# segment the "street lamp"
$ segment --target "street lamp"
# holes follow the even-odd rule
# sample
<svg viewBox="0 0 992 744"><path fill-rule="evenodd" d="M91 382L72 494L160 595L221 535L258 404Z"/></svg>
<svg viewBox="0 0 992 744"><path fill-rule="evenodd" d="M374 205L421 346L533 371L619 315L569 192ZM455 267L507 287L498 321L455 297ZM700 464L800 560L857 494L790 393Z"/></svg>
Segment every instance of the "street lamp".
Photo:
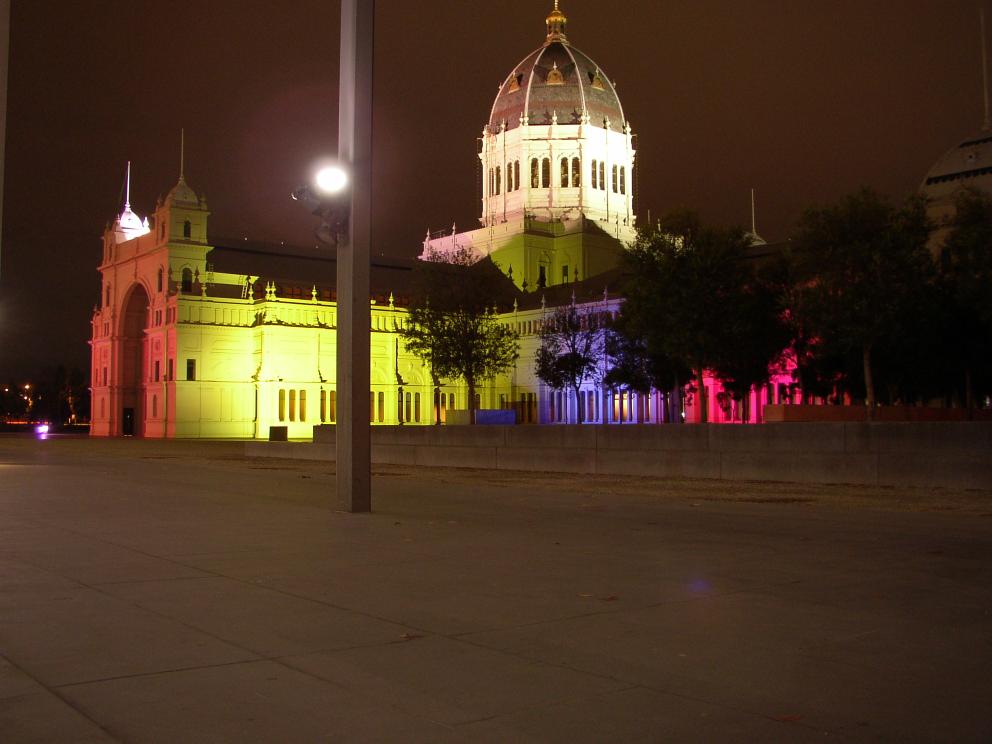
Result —
<svg viewBox="0 0 992 744"><path fill-rule="evenodd" d="M367 403L370 388L370 302L372 119L372 85L375 0L341 0L341 23L338 147L338 160L320 165L315 171L311 182L294 191L292 197L307 204L321 221L316 233L317 240L336 248L337 334L336 384L338 404L336 431L336 483L340 508L350 512L371 512L371 457L370 424Z"/></svg>

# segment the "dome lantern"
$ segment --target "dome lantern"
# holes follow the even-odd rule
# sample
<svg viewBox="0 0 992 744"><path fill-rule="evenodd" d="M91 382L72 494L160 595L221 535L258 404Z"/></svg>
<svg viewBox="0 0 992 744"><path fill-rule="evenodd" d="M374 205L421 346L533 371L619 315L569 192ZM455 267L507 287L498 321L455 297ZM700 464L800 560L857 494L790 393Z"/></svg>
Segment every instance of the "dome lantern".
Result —
<svg viewBox="0 0 992 744"><path fill-rule="evenodd" d="M560 11L558 0L555 0L553 9L546 19L547 33L547 43L560 42L567 43L565 32L567 24L567 17Z"/></svg>

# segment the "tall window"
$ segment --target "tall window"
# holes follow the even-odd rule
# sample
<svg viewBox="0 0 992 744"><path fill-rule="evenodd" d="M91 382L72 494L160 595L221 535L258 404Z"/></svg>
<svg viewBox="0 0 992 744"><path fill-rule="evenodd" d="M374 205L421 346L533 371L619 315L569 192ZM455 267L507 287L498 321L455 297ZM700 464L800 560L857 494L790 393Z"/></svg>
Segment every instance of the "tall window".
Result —
<svg viewBox="0 0 992 744"><path fill-rule="evenodd" d="M336 420L336 391L329 391L328 396L328 421L333 424Z"/></svg>
<svg viewBox="0 0 992 744"><path fill-rule="evenodd" d="M412 421L412 396L410 392L405 392L405 416L404 420L408 421Z"/></svg>
<svg viewBox="0 0 992 744"><path fill-rule="evenodd" d="M574 189L580 186L581 171L580 168L580 161L578 157L574 157L572 160L571 169L571 185Z"/></svg>
<svg viewBox="0 0 992 744"><path fill-rule="evenodd" d="M520 161L516 160L514 163L514 180L515 188L520 189Z"/></svg>
<svg viewBox="0 0 992 744"><path fill-rule="evenodd" d="M551 163L550 158L543 158L542 161L541 179L542 183L541 184L542 188L550 188L551 176Z"/></svg>
<svg viewBox="0 0 992 744"><path fill-rule="evenodd" d="M593 189L597 188L598 166L598 162L595 158L591 162L591 186Z"/></svg>
<svg viewBox="0 0 992 744"><path fill-rule="evenodd" d="M626 191L625 166L621 166L620 171L620 193L625 195Z"/></svg>
<svg viewBox="0 0 992 744"><path fill-rule="evenodd" d="M536 189L540 187L539 174L539 163L536 158L531 160L531 188Z"/></svg>
<svg viewBox="0 0 992 744"><path fill-rule="evenodd" d="M189 381L196 381L196 359L186 359L186 379Z"/></svg>
<svg viewBox="0 0 992 744"><path fill-rule="evenodd" d="M174 378L174 360L170 358L167 361L167 380L172 381Z"/></svg>
<svg viewBox="0 0 992 744"><path fill-rule="evenodd" d="M605 162L599 162L599 190L606 190L605 181Z"/></svg>
<svg viewBox="0 0 992 744"><path fill-rule="evenodd" d="M569 162L568 158L561 158L561 168L560 173L561 187L565 188L569 187Z"/></svg>
<svg viewBox="0 0 992 744"><path fill-rule="evenodd" d="M514 180L513 165L511 161L506 164L506 189L508 193L514 191Z"/></svg>
<svg viewBox="0 0 992 744"><path fill-rule="evenodd" d="M111 301L111 287L108 283L105 290L105 300L104 307L110 307Z"/></svg>
<svg viewBox="0 0 992 744"><path fill-rule="evenodd" d="M153 395L152 400L152 418L158 418L157 403L157 395Z"/></svg>
<svg viewBox="0 0 992 744"><path fill-rule="evenodd" d="M181 291L184 293L191 293L193 289L193 273L191 269L187 267L182 270L181 279Z"/></svg>
<svg viewBox="0 0 992 744"><path fill-rule="evenodd" d="M163 292L164 276L163 268L159 268L157 274L157 292Z"/></svg>
<svg viewBox="0 0 992 744"><path fill-rule="evenodd" d="M613 193L618 193L619 188L618 175L618 167L615 163L612 167L612 189Z"/></svg>
<svg viewBox="0 0 992 744"><path fill-rule="evenodd" d="M498 195L501 193L501 167L497 165L495 172L495 194Z"/></svg>
<svg viewBox="0 0 992 744"><path fill-rule="evenodd" d="M397 419L399 423L404 423L403 408L404 396L404 392L402 387L398 388L397 409Z"/></svg>
<svg viewBox="0 0 992 744"><path fill-rule="evenodd" d="M321 423L326 423L327 415L326 409L327 403L327 391L322 388L320 392L320 417Z"/></svg>
<svg viewBox="0 0 992 744"><path fill-rule="evenodd" d="M562 265L562 284L568 283L569 279L568 265Z"/></svg>
<svg viewBox="0 0 992 744"><path fill-rule="evenodd" d="M296 390L289 390L289 419L291 422L296 420Z"/></svg>
<svg viewBox="0 0 992 744"><path fill-rule="evenodd" d="M154 381L159 383L160 379L160 361L156 360L154 363Z"/></svg>
<svg viewBox="0 0 992 744"><path fill-rule="evenodd" d="M421 395L418 391L414 396L414 420L419 424L421 420Z"/></svg>
<svg viewBox="0 0 992 744"><path fill-rule="evenodd" d="M191 238L191 223L189 220L185 220L183 226L183 236L186 240Z"/></svg>
<svg viewBox="0 0 992 744"><path fill-rule="evenodd" d="M383 424L385 416L385 392L378 392L378 422Z"/></svg>
<svg viewBox="0 0 992 744"><path fill-rule="evenodd" d="M286 415L286 390L280 389L278 393L278 418L280 422L285 421Z"/></svg>
<svg viewBox="0 0 992 744"><path fill-rule="evenodd" d="M299 395L299 419L302 423L306 421L306 390L300 390Z"/></svg>

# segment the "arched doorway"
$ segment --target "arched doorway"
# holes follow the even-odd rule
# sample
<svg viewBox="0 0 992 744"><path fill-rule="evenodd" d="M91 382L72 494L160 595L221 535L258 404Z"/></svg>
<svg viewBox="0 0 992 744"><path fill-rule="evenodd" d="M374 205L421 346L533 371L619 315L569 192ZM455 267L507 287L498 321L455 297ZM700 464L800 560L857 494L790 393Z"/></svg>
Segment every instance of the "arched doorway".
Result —
<svg viewBox="0 0 992 744"><path fill-rule="evenodd" d="M131 289L123 308L120 347L120 433L125 436L143 436L145 415L144 408L145 391L144 386L147 376L145 365L147 357L145 346L145 330L148 324L149 296L142 285L138 284Z"/></svg>

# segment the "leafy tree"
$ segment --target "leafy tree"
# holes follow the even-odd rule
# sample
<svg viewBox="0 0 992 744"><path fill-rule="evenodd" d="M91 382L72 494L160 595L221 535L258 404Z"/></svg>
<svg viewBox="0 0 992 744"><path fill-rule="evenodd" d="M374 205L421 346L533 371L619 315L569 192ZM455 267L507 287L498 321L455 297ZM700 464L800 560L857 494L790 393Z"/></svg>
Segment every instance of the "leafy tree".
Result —
<svg viewBox="0 0 992 744"><path fill-rule="evenodd" d="M965 403L969 409L974 408L976 393L987 395L992 391L992 197L983 192L968 190L959 195L956 206L956 214L941 255L941 279L947 311L946 331L953 334L953 358L956 371L963 379Z"/></svg>
<svg viewBox="0 0 992 744"><path fill-rule="evenodd" d="M648 356L656 362L665 361L678 387L688 380L682 376L688 368L697 381L701 422L707 420L703 390L703 372L708 369L720 371L734 384L752 375L753 360L745 360L744 339L733 336L741 330L738 315L742 312L743 293L751 284L754 269L745 259L750 240L743 230L705 227L696 213L682 210L667 215L656 225L640 233L637 241L627 254L628 271L636 280L629 283L621 315L623 332L630 337L641 337ZM765 359L766 375L769 359Z"/></svg>
<svg viewBox="0 0 992 744"><path fill-rule="evenodd" d="M594 313L582 313L572 304L556 308L540 327L540 344L535 357L535 371L539 379L555 390L569 389L573 392L577 414L577 423L582 423L584 412L580 400L580 389L585 382L596 378L599 374L603 351L604 330L600 325Z"/></svg>
<svg viewBox="0 0 992 744"><path fill-rule="evenodd" d="M658 338L654 326L643 327L635 323L638 319L636 312L620 315L608 328L606 334L606 355L610 362L610 367L603 381L611 388L623 387L646 394L653 390L666 391L668 419L671 423L681 423L681 393L685 383L692 377L691 370L684 364L680 364L666 355Z"/></svg>
<svg viewBox="0 0 992 744"><path fill-rule="evenodd" d="M926 246L929 230L924 201L915 197L899 208L892 206L873 191L866 189L846 197L836 205L808 209L801 219L796 249L798 289L793 298L792 312L810 338L817 339L822 348L844 355L856 354L860 362L866 405L871 409L876 405L875 354L892 338L898 338L920 307L933 268Z"/></svg>
<svg viewBox="0 0 992 744"><path fill-rule="evenodd" d="M476 262L470 250L466 248L452 254L434 254L417 264L408 324L401 330L407 349L428 364L436 384L441 379L463 379L467 385L469 410L474 412L476 386L482 380L492 378L511 367L518 357L518 333L497 321L497 302L512 297L512 286L489 258Z"/></svg>

